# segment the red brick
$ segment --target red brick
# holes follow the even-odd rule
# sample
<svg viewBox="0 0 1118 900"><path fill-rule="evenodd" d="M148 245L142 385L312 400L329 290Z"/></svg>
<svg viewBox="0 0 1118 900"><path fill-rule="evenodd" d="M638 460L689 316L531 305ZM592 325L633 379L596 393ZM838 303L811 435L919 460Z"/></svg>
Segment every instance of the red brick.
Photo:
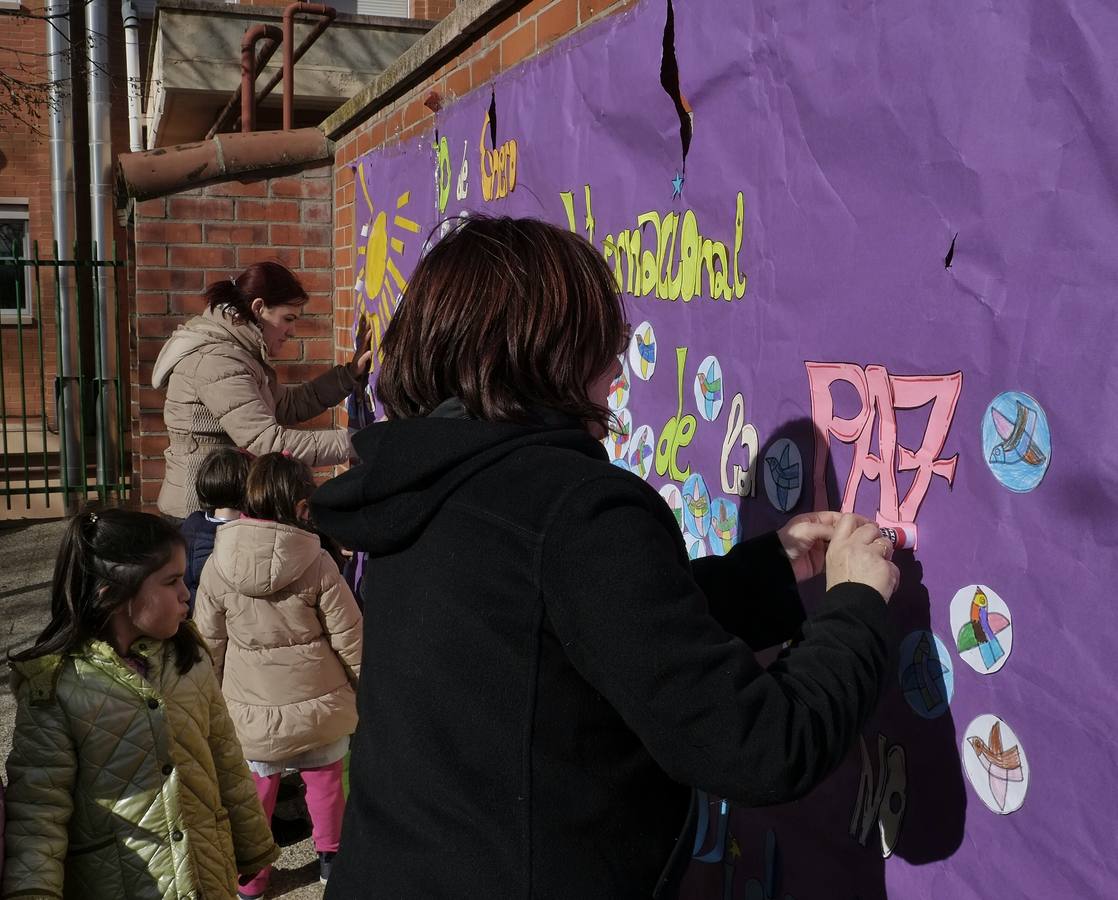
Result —
<svg viewBox="0 0 1118 900"><path fill-rule="evenodd" d="M206 224L204 228L205 239L207 243L215 243L235 245L244 244L264 244L268 238L267 224Z"/></svg>
<svg viewBox="0 0 1118 900"><path fill-rule="evenodd" d="M141 315L158 314L162 314L166 313L168 306L168 297L163 293L136 292L136 312Z"/></svg>
<svg viewBox="0 0 1118 900"><path fill-rule="evenodd" d="M302 204L302 221L306 223L314 223L319 224L332 222L332 206L329 202L307 201Z"/></svg>
<svg viewBox="0 0 1118 900"><path fill-rule="evenodd" d="M162 480L165 475L166 466L165 457L144 459L142 465L142 477L145 479L151 479Z"/></svg>
<svg viewBox="0 0 1118 900"><path fill-rule="evenodd" d="M308 245L323 247L331 245L332 229L327 225L287 225L275 224L270 227L270 240L273 245L288 245L300 247Z"/></svg>
<svg viewBox="0 0 1118 900"><path fill-rule="evenodd" d="M578 26L579 4L578 0L561 0L542 12L536 19L537 29L537 47L541 48L559 38L575 30Z"/></svg>
<svg viewBox="0 0 1118 900"><path fill-rule="evenodd" d="M266 197L268 193L268 182L264 179L249 181L232 181L208 186L204 191L204 195L218 197Z"/></svg>
<svg viewBox="0 0 1118 900"><path fill-rule="evenodd" d="M159 244L150 244L137 246L136 261L137 265L141 267L160 266L165 266L167 262L167 249L165 245Z"/></svg>
<svg viewBox="0 0 1118 900"><path fill-rule="evenodd" d="M189 317L181 316L137 316L137 333L140 338L154 337L159 338L166 338L180 325L187 321Z"/></svg>
<svg viewBox="0 0 1118 900"><path fill-rule="evenodd" d="M507 18L490 28L487 33L490 42L490 46L498 43L504 37L516 28L518 24L518 20L515 10L509 14Z"/></svg>
<svg viewBox="0 0 1118 900"><path fill-rule="evenodd" d="M197 292L187 292L170 295L170 311L174 314L191 316L201 314L207 305L203 296Z"/></svg>
<svg viewBox="0 0 1118 900"><path fill-rule="evenodd" d="M485 83L501 69L501 47L498 45L486 53L478 57L471 64L471 82L474 87L478 87Z"/></svg>
<svg viewBox="0 0 1118 900"><path fill-rule="evenodd" d="M322 373L322 366L309 366L298 363L282 363L273 367L276 372L278 380L283 384L300 384L310 380Z"/></svg>
<svg viewBox="0 0 1118 900"><path fill-rule="evenodd" d="M331 318L323 316L301 316L294 324L294 330L297 337L302 338L314 337L321 338L329 338L333 327L333 322Z"/></svg>
<svg viewBox="0 0 1118 900"><path fill-rule="evenodd" d="M471 73L470 65L463 65L447 76L446 83L447 92L452 97L458 97L464 95L472 88Z"/></svg>
<svg viewBox="0 0 1118 900"><path fill-rule="evenodd" d="M170 289L171 273L169 269L150 267L148 268L138 268L136 274L136 286L139 291L149 290L154 291L164 291Z"/></svg>
<svg viewBox="0 0 1118 900"><path fill-rule="evenodd" d="M331 251L327 249L307 248L303 250L303 260L302 264L304 268L330 268L331 264Z"/></svg>
<svg viewBox="0 0 1118 900"><path fill-rule="evenodd" d="M158 218L163 218L166 214L167 205L165 196L136 203L135 213L140 216Z"/></svg>
<svg viewBox="0 0 1118 900"><path fill-rule="evenodd" d="M197 270L171 270L169 288L173 291L196 291L201 292L205 286L204 272Z"/></svg>
<svg viewBox="0 0 1118 900"><path fill-rule="evenodd" d="M290 248L263 246L261 247L240 247L237 251L237 259L238 267L243 268L256 262L267 261L277 261L293 269L297 269L300 264L300 256L298 248Z"/></svg>
<svg viewBox="0 0 1118 900"><path fill-rule="evenodd" d="M305 360L313 362L327 362L332 363L334 358L334 352L331 340L313 340L309 339L303 341L303 351Z"/></svg>
<svg viewBox="0 0 1118 900"><path fill-rule="evenodd" d="M206 267L229 268L235 266L235 249L230 246L189 246L185 247L173 246L170 250L170 265L175 266L201 268Z"/></svg>
<svg viewBox="0 0 1118 900"><path fill-rule="evenodd" d="M154 362L158 355L163 345L164 341L160 340L155 340L146 339L138 341L137 346L138 359L147 362Z"/></svg>
<svg viewBox="0 0 1118 900"><path fill-rule="evenodd" d="M202 239L202 225L195 223L172 222L162 221L146 221L136 223L136 243L200 243Z"/></svg>
<svg viewBox="0 0 1118 900"><path fill-rule="evenodd" d="M163 392L152 387L146 387L142 386L137 389L133 388L133 396L138 398L138 405L140 410L160 410L164 407L165 397Z"/></svg>
<svg viewBox="0 0 1118 900"><path fill-rule="evenodd" d="M298 361L303 360L302 341L296 340L287 340L281 347L279 353L272 355L271 353L269 358L274 361Z"/></svg>
<svg viewBox="0 0 1118 900"><path fill-rule="evenodd" d="M335 260L335 266L341 268L351 266L352 254L351 248L347 245L341 245L336 247L334 252Z"/></svg>
<svg viewBox="0 0 1118 900"><path fill-rule="evenodd" d="M300 280L303 286L308 293L317 292L327 292L333 289L333 274L330 270L312 271L306 270L300 273Z"/></svg>
<svg viewBox="0 0 1118 900"><path fill-rule="evenodd" d="M184 197L178 196L169 198L169 218L174 219L229 220L233 218L233 200L229 199Z"/></svg>
<svg viewBox="0 0 1118 900"><path fill-rule="evenodd" d="M536 22L531 20L506 37L502 43L502 63L505 68L509 68L524 59L534 54L536 49Z"/></svg>
<svg viewBox="0 0 1118 900"><path fill-rule="evenodd" d="M238 200L237 205L237 221L295 222L299 221L299 205L296 201L284 200Z"/></svg>
<svg viewBox="0 0 1118 900"><path fill-rule="evenodd" d="M308 303L303 307L305 315L331 315L335 309L329 294L327 295L315 294L310 297Z"/></svg>
<svg viewBox="0 0 1118 900"><path fill-rule="evenodd" d="M270 187L272 196L279 198L310 199L329 199L331 190L330 181L317 178L310 179L298 177L281 179L273 180Z"/></svg>

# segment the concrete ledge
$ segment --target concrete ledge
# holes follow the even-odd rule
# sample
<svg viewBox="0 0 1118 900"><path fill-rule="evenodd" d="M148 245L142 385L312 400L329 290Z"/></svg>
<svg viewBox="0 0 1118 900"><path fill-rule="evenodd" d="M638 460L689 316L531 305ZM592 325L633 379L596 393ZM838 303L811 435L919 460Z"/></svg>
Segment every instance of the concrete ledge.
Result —
<svg viewBox="0 0 1118 900"><path fill-rule="evenodd" d="M367 87L359 91L318 126L332 141L342 137L419 83L487 31L492 23L526 4L528 0L462 0L454 11L408 49Z"/></svg>

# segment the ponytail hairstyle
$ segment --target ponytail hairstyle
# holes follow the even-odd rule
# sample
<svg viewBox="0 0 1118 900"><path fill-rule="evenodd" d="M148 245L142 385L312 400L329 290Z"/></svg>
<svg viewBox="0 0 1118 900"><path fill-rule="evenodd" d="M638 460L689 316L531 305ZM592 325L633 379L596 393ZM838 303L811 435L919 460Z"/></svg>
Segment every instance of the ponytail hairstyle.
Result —
<svg viewBox="0 0 1118 900"><path fill-rule="evenodd" d="M261 298L267 308L282 305L302 306L307 303L309 298L298 278L290 269L280 263L272 261L255 262L234 278L223 279L209 285L205 291L204 296L211 311L220 310L232 319L235 324L256 323L256 318L250 307L254 299Z"/></svg>
<svg viewBox="0 0 1118 900"><path fill-rule="evenodd" d="M12 661L21 662L52 654L68 654L76 651L90 639L105 637L111 616L121 606L137 595L145 579L169 562L175 546L185 547L185 542L177 529L162 518L150 514L112 508L93 513L81 513L69 521L55 564L51 596L51 620L31 648L8 656ZM170 639L175 651L177 669L184 674L201 658L202 645L192 628L180 626L178 633Z"/></svg>
<svg viewBox="0 0 1118 900"><path fill-rule="evenodd" d="M300 500L308 500L316 487L312 471L308 465L287 452L274 452L261 455L251 464L246 480L243 513L252 518L274 521L313 532L310 522L299 518L296 508Z"/></svg>

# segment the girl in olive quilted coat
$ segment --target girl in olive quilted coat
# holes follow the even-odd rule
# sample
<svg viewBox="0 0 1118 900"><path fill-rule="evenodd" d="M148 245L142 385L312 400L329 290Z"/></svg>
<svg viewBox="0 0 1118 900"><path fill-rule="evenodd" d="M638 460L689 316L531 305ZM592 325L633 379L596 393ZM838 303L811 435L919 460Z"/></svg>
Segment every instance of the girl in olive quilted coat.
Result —
<svg viewBox="0 0 1118 900"><path fill-rule="evenodd" d="M7 762L6 858L0 897L169 898L235 898L237 875L256 873L278 855L203 642L186 618L185 549L179 532L159 517L119 509L79 515L71 521L56 563L52 593L52 620L32 648L12 657L12 682L18 702L13 748Z"/></svg>

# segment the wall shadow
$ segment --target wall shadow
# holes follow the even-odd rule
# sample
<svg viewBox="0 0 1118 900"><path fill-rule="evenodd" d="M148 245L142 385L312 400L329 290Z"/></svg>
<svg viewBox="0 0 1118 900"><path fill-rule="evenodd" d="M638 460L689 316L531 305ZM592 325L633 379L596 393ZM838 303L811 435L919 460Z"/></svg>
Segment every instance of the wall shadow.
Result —
<svg viewBox="0 0 1118 900"><path fill-rule="evenodd" d="M903 640L915 631L930 630L930 596L923 582L923 567L911 551L900 551L893 557L901 572L901 582L888 608L891 654L885 686L876 711L861 732L862 743L852 747L838 768L803 800L761 809L730 808L726 831L718 833L719 800L710 798L710 825L698 853L687 874L681 895L684 900L810 900L817 897L838 900L887 900L883 843L891 844L891 854L915 866L949 858L962 843L966 813L966 798L956 727L940 691L942 681L921 693L923 678L939 657L932 641L923 642L920 672L908 671L903 692L898 655ZM768 498L760 469L756 497L743 501L739 535L742 539L779 527L794 515L813 509L812 462L815 434L811 419L796 419L779 428L760 451L760 466L774 442L787 437L800 449L802 488L799 501L785 513L775 508ZM824 594L821 577L800 587L808 613ZM830 508L837 508L839 495L834 468L828 461L825 479ZM909 641L905 669L912 666L912 647L921 645L918 635ZM931 714L945 708L936 718L926 718L914 710L918 707ZM776 653L759 654L762 663L770 662Z"/></svg>

